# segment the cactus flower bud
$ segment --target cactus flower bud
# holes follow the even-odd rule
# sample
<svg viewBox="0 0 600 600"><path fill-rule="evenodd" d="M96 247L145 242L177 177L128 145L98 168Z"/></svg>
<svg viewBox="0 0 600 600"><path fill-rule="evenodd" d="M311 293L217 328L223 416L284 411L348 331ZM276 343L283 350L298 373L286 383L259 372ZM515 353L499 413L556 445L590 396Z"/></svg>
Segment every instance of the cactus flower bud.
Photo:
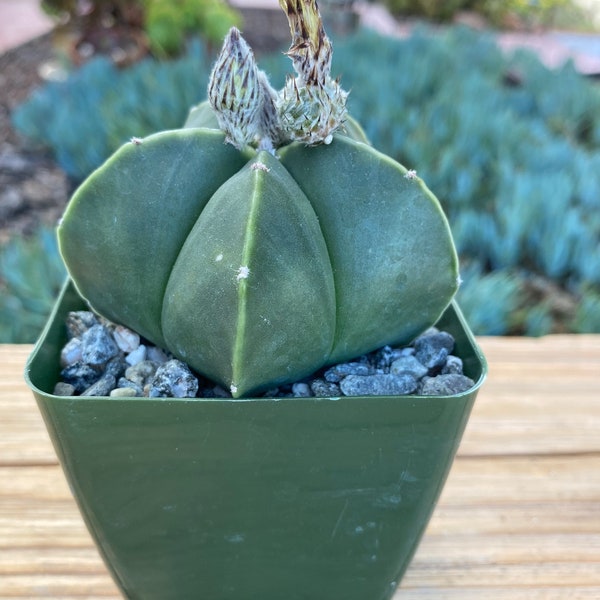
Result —
<svg viewBox="0 0 600 600"><path fill-rule="evenodd" d="M252 51L241 35L238 29L233 26L226 37L223 47L211 74L208 90L209 101L216 113L219 125L227 135L227 141L239 149L253 142L257 135L260 118L259 114L262 108L263 87L260 82L258 70Z"/></svg>

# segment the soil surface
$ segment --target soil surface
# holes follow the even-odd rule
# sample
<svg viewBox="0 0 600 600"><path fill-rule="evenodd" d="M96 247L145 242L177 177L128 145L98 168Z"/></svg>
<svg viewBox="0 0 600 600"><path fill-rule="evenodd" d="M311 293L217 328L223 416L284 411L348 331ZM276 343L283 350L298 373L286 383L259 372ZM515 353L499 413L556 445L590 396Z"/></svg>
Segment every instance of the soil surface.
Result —
<svg viewBox="0 0 600 600"><path fill-rule="evenodd" d="M35 146L16 132L11 124L11 112L30 95L33 90L43 83L39 73L40 66L47 62L53 55L51 35L45 35L0 55L0 245L11 236L29 234L42 224L54 225L62 213L70 192L70 185L67 178L45 149Z"/></svg>

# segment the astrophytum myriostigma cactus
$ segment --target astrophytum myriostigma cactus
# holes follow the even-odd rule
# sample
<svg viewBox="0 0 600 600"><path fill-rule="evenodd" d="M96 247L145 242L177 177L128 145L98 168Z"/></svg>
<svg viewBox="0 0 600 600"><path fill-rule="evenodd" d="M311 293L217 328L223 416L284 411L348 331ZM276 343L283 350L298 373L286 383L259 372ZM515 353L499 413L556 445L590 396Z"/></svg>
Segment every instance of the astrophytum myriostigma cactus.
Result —
<svg viewBox="0 0 600 600"><path fill-rule="evenodd" d="M280 0L289 18L293 41L289 53L297 73L279 93L273 90L237 29L230 32L213 71L208 92L210 102L195 107L183 129L163 132L125 144L77 189L58 228L60 248L70 274L79 291L99 313L134 330L181 359L203 375L224 385L236 398L301 378L327 364L350 359L386 344L407 342L435 322L450 302L458 286L457 259L449 228L438 202L418 176L368 145L359 126L345 113L346 94L330 76L331 45L324 32L314 0Z"/></svg>

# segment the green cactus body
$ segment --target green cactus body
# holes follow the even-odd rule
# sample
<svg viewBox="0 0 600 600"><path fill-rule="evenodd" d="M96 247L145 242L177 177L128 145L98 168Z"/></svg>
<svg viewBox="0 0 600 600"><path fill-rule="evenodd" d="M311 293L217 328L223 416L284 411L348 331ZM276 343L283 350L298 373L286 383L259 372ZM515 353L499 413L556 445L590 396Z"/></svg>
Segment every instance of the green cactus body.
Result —
<svg viewBox="0 0 600 600"><path fill-rule="evenodd" d="M239 396L300 378L328 363L352 358L387 343L405 343L438 319L457 289L457 260L448 226L438 202L420 180L370 146L339 135L330 145L308 148L296 143L280 149L279 159L266 152L242 153L223 143L223 133L205 128L190 128L162 133L126 144L82 185L73 198L59 228L60 251L80 292L98 312L141 333Z"/></svg>
<svg viewBox="0 0 600 600"><path fill-rule="evenodd" d="M210 377L226 384L233 394L262 387L267 383L273 385L309 374L321 365L324 356L329 356L334 337L336 308L333 277L326 244L310 202L278 160L265 152L261 152L221 186L206 206L187 239L171 272L163 308L163 328L168 347ZM212 340L209 344L198 344L198 340Z"/></svg>
<svg viewBox="0 0 600 600"><path fill-rule="evenodd" d="M296 144L282 149L282 163L309 198L318 217L327 245L334 275L336 295L336 333L329 362L341 361L372 350L386 343L406 343L439 318L458 286L458 265L449 228L438 202L422 181L393 160L368 146L340 136L333 144L309 149Z"/></svg>
<svg viewBox="0 0 600 600"><path fill-rule="evenodd" d="M98 312L110 319L127 325L162 347L166 345L162 336L161 315L164 293L172 266L190 230L207 202L221 184L243 166L247 159L230 146L223 144L223 135L216 131L190 129L159 133L142 140L133 140L119 149L109 160L88 178L71 199L58 230L60 250L71 277L83 295Z"/></svg>
<svg viewBox="0 0 600 600"><path fill-rule="evenodd" d="M125 144L77 190L58 229L61 254L79 291L99 313L137 331L240 397L301 378L330 363L350 359L386 344L406 343L435 322L453 298L458 286L458 262L448 224L438 202L414 171L409 171L369 145L361 128L345 111L346 93L330 78L331 46L323 32L315 0L280 0L289 18L294 43L289 53L299 74L279 94L273 90L238 31L232 28L210 80L209 101L192 110L184 127Z"/></svg>

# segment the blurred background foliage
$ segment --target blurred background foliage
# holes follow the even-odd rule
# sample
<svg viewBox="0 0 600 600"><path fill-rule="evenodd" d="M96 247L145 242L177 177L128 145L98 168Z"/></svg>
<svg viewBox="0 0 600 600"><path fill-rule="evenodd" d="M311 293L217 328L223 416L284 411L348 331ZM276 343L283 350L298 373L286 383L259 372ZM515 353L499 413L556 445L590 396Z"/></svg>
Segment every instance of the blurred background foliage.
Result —
<svg viewBox="0 0 600 600"><path fill-rule="evenodd" d="M449 218L461 258L463 283L457 297L475 333L482 335L541 335L552 332L600 332L600 90L596 83L578 74L570 63L557 70L547 70L533 53L518 52L509 58L498 49L492 34L457 26L434 28L421 26L405 39L391 39L365 29L335 40L333 73L341 74L344 87L351 90L348 108L362 124L373 145L418 173L439 198ZM22 134L49 148L75 186L126 140L182 125L191 105L203 100L214 53L210 43L186 40L185 50L174 58L148 57L122 70L106 57L95 58L71 72L65 81L47 83L14 112L14 125ZM52 233L44 229L28 241L11 242L0 250L0 341L33 342L64 272ZM259 57L275 86L280 86L291 69L289 60L279 52ZM409 2L433 7L438 3Z"/></svg>
<svg viewBox="0 0 600 600"><path fill-rule="evenodd" d="M515 25L531 27L557 27L587 29L592 27L589 17L585 9L578 3L571 0L382 0L393 14L400 16L406 16L423 17L433 21L442 22L452 21L459 13L467 11L478 15L494 26L501 27L514 27Z"/></svg>
<svg viewBox="0 0 600 600"><path fill-rule="evenodd" d="M14 237L0 248L0 343L31 343L35 341L46 321L56 297L61 288L65 278L65 270L57 246L54 231L47 228L41 228L32 236L25 238Z"/></svg>
<svg viewBox="0 0 600 600"><path fill-rule="evenodd" d="M186 41L191 35L202 37L207 43L220 45L230 26L242 26L240 13L222 0L41 0L41 7L57 20L56 36L57 46L62 48L68 59L77 64L93 55L102 54L110 56L116 64L127 66L141 58L149 52L156 57L163 58L176 56L185 51Z"/></svg>

